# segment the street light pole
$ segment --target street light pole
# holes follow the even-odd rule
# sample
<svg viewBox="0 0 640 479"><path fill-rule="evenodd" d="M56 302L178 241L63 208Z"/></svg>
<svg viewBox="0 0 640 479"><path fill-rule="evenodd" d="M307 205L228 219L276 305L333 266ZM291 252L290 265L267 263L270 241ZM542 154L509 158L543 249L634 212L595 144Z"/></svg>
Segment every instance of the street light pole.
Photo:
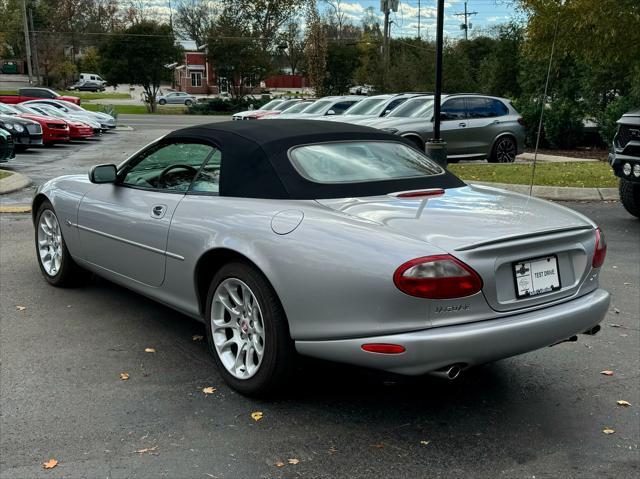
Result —
<svg viewBox="0 0 640 479"><path fill-rule="evenodd" d="M29 30L27 16L26 4L26 0L22 0L22 5L23 19L24 25L25 47L27 58L27 66L28 70L29 84L33 83L32 63L31 54L31 47L29 37Z"/></svg>
<svg viewBox="0 0 640 479"><path fill-rule="evenodd" d="M434 108L433 109L434 113L433 120L434 125L433 132L433 137L426 143L426 152L431 158L443 167L447 167L447 161L446 142L441 139L440 132L441 91L442 89L442 63L443 41L444 0L437 0L436 48L435 81Z"/></svg>

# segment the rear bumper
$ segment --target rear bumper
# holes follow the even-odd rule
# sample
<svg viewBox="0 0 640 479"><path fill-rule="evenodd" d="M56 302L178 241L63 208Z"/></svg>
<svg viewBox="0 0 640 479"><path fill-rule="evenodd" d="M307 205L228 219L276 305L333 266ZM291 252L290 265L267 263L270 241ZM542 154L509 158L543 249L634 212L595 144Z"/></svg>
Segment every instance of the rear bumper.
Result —
<svg viewBox="0 0 640 479"><path fill-rule="evenodd" d="M600 288L579 298L548 308L498 319L392 335L353 339L321 341L296 341L296 349L301 354L344 363L384 370L407 375L419 375L453 364L476 365L509 357L551 345L587 330L600 323L607 312L610 300L610 294ZM362 351L361 346L366 343L385 343L400 344L406 348L405 353L389 355Z"/></svg>

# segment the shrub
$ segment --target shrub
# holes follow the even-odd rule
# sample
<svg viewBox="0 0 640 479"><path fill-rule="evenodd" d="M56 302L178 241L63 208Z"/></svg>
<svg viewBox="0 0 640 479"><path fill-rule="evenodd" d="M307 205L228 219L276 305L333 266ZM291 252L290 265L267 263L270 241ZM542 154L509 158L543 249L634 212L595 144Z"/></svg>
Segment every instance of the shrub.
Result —
<svg viewBox="0 0 640 479"><path fill-rule="evenodd" d="M525 125L525 146L530 147L535 147L540 115L540 102L523 98L512 101L513 105L523 118ZM547 144L543 128L541 132L540 146L544 148Z"/></svg>
<svg viewBox="0 0 640 479"><path fill-rule="evenodd" d="M260 99L248 98L244 98L240 100L217 98L213 98L211 99L204 99L188 107L187 114L194 114L212 115L219 114L231 114L243 111L248 110L250 105L253 105L253 109L258 109L271 100L268 98Z"/></svg>
<svg viewBox="0 0 640 479"><path fill-rule="evenodd" d="M565 149L571 149L576 147L582 138L583 134L583 113L576 103L566 100L556 100L551 104L550 108L546 109L543 121L545 136L550 146L554 148Z"/></svg>

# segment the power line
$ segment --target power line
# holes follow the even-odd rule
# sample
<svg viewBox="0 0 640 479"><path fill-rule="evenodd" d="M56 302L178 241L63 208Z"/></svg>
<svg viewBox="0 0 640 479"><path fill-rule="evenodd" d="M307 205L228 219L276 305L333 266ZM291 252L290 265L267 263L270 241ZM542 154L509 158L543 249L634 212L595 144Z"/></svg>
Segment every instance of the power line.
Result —
<svg viewBox="0 0 640 479"><path fill-rule="evenodd" d="M472 12L468 12L467 9L467 1L465 1L464 4L464 12L462 12L454 14L456 16L464 16L464 23L460 27L464 30L465 40L468 40L468 30L471 26L471 25L467 20L468 15L469 16L476 15L479 13L476 11Z"/></svg>

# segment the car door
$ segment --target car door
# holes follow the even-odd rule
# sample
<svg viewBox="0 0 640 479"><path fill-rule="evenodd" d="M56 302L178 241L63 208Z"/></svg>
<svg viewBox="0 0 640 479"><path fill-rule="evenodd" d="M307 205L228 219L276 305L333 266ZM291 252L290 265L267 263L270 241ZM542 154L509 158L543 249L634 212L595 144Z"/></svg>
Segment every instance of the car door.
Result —
<svg viewBox="0 0 640 479"><path fill-rule="evenodd" d="M509 112L508 108L501 102L497 99L480 97L469 97L467 101L469 116L467 128L468 133L467 138L468 147L476 154L489 155L494 140L499 133L504 130L506 116Z"/></svg>
<svg viewBox="0 0 640 479"><path fill-rule="evenodd" d="M447 99L443 103L441 109L441 121L440 125L442 139L447 142L447 156L467 155L466 140L467 116L466 97L456 97Z"/></svg>
<svg viewBox="0 0 640 479"><path fill-rule="evenodd" d="M178 140L154 144L131 159L120 169L116 183L97 185L86 194L79 207L77 224L82 255L88 261L100 267L140 283L151 286L160 286L164 280L166 257L173 254L167 250L167 239L173 213L208 157L216 150L208 144Z"/></svg>

